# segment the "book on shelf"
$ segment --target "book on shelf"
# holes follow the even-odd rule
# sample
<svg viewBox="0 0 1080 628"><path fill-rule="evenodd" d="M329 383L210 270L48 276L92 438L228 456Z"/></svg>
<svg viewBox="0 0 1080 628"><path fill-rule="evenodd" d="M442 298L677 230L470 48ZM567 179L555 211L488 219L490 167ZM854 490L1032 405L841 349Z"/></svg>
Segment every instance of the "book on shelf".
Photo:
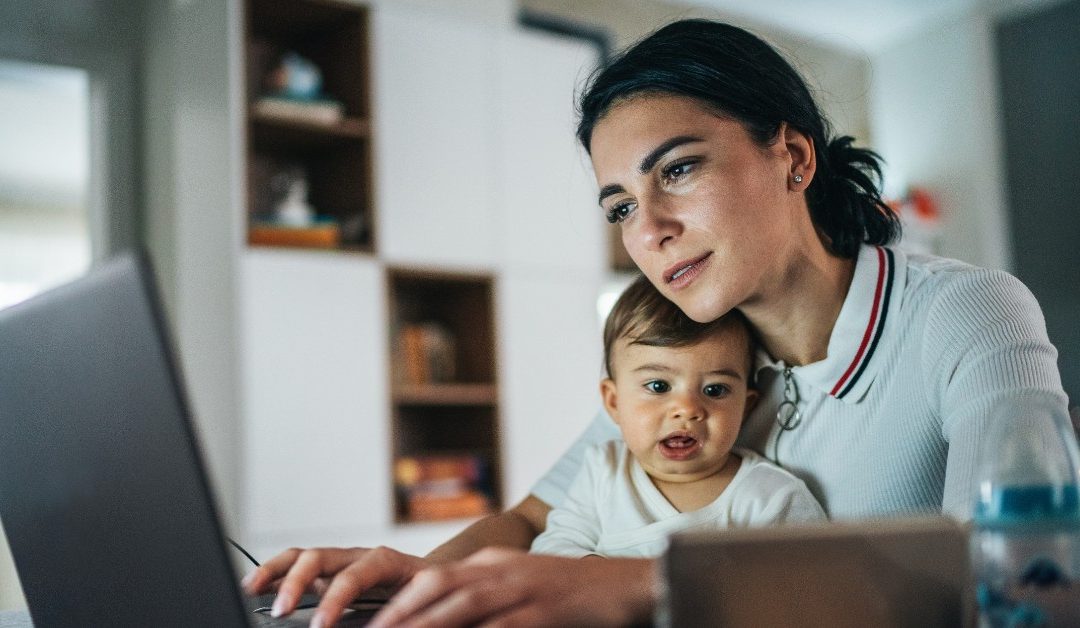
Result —
<svg viewBox="0 0 1080 628"><path fill-rule="evenodd" d="M482 493L472 490L449 496L434 496L421 493L409 495L407 505L407 516L410 521L433 521L483 516L491 511L489 499Z"/></svg>
<svg viewBox="0 0 1080 628"><path fill-rule="evenodd" d="M402 323L397 336L398 367L397 378L399 383L409 385L418 385L453 382L456 376L455 361L455 341L451 332L444 326L436 322Z"/></svg>
<svg viewBox="0 0 1080 628"><path fill-rule="evenodd" d="M478 516L491 512L492 503L488 493L490 480L486 465L481 457L472 455L430 455L426 456L407 456L398 459L395 465L395 483L402 502L405 517L412 521L427 521Z"/></svg>
<svg viewBox="0 0 1080 628"><path fill-rule="evenodd" d="M257 99L253 106L253 111L256 116L264 118L318 124L330 126L340 123L344 118L344 105L339 101L323 99L316 99L310 100L273 96L264 96Z"/></svg>

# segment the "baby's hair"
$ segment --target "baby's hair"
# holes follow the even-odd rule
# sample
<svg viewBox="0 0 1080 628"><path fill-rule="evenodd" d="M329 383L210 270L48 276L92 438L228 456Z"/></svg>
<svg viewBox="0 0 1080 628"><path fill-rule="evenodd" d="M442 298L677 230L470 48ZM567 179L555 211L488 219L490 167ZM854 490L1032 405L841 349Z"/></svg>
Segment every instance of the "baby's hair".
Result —
<svg viewBox="0 0 1080 628"><path fill-rule="evenodd" d="M623 292L614 305L606 320L603 337L604 349L604 364L608 377L613 377L612 358L615 345L620 338L629 338L631 344L664 347L684 347L693 345L723 330L738 330L747 337L747 382L752 385L754 337L744 316L735 309L709 323L700 323L691 319L672 302L662 295L644 275L639 275Z"/></svg>

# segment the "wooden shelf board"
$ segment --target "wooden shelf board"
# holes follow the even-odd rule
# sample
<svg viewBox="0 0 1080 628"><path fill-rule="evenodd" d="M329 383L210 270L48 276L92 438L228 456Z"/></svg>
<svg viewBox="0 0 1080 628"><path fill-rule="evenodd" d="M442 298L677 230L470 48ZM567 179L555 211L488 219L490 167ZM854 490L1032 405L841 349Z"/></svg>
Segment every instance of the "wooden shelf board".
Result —
<svg viewBox="0 0 1080 628"><path fill-rule="evenodd" d="M250 115L254 133L270 135L270 139L277 139L296 142L303 142L306 136L307 141L319 140L317 141L334 140L351 141L367 139L370 132L370 126L367 120L348 116L335 124L328 124L290 117L261 114L253 110Z"/></svg>
<svg viewBox="0 0 1080 628"><path fill-rule="evenodd" d="M396 385L394 391L393 396L395 403L418 405L494 405L497 400L497 394L496 387L491 384L429 384L427 385Z"/></svg>

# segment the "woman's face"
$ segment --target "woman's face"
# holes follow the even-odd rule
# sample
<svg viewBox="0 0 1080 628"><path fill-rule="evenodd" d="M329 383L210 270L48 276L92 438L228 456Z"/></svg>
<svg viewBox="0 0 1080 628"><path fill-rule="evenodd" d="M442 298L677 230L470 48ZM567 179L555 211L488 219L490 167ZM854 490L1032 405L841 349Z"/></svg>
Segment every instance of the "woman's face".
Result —
<svg viewBox="0 0 1080 628"><path fill-rule="evenodd" d="M793 169L798 168L782 129L781 138L770 147L758 146L739 122L721 117L689 97L661 95L636 97L615 106L595 126L591 143L591 157L600 189L600 204L606 215L620 224L623 243L632 258L653 284L691 318L702 323L713 320L735 307L746 306L758 299L781 270L786 250L790 247L801 190L792 188ZM805 222L805 200L800 208Z"/></svg>

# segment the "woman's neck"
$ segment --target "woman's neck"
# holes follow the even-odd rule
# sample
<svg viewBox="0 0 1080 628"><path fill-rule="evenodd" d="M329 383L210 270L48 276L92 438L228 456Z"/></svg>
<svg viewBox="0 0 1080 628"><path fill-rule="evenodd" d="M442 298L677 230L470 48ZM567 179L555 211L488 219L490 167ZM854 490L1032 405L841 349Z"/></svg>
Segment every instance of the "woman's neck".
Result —
<svg viewBox="0 0 1080 628"><path fill-rule="evenodd" d="M783 266L778 274L779 279L758 297L744 304L740 309L754 328L763 347L773 358L793 366L810 364L826 358L830 338L850 286L855 268L855 260L832 256L819 242L819 246L800 247L797 254L783 261Z"/></svg>

